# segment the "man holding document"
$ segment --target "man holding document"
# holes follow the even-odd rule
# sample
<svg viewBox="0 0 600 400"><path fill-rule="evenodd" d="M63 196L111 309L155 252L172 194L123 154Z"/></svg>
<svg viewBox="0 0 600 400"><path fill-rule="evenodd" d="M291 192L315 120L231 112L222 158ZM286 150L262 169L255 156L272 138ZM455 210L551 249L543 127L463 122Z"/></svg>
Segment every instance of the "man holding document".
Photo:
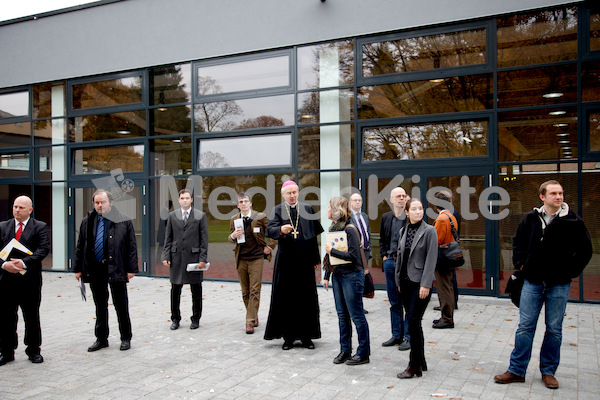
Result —
<svg viewBox="0 0 600 400"><path fill-rule="evenodd" d="M31 198L24 196L20 196L15 199L13 207L13 219L0 223L0 250L2 257L2 265L0 271L0 366L14 360L14 352L18 344L17 330L18 310L19 305L22 311L25 325L25 335L24 342L27 347L26 353L32 363L43 363L43 358L40 353L41 339L42 341L39 312L41 300L42 274L42 261L48 254L50 250L50 242L48 230L46 224L30 217L33 210Z"/></svg>
<svg viewBox="0 0 600 400"><path fill-rule="evenodd" d="M258 312L260 300L264 259L267 258L270 262L272 249L276 246L277 242L272 239L265 240L265 233L269 219L266 214L252 210L252 203L247 193L241 192L238 195L238 207L240 212L231 217L230 224L230 232L229 241L236 244L234 250L236 267L242 291L242 295L246 311L246 334L254 334L254 328L258 326Z"/></svg>
<svg viewBox="0 0 600 400"><path fill-rule="evenodd" d="M192 312L190 329L197 329L202 312L202 291L203 271L206 267L208 247L208 233L207 218L205 213L192 207L193 200L191 191L183 188L179 193L179 203L181 208L173 211L169 214L167 221L163 254L163 265L170 267L171 297L171 331L179 328L181 318L180 307L181 292L184 284L189 284L192 295ZM198 264L199 269L192 271L188 269L188 264Z"/></svg>

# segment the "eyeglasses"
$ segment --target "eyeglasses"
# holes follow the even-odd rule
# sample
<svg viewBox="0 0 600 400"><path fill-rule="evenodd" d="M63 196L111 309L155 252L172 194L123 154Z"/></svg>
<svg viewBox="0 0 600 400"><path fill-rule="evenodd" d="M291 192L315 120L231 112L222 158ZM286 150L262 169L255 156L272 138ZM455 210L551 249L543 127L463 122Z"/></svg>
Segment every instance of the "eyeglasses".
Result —
<svg viewBox="0 0 600 400"><path fill-rule="evenodd" d="M244 200L240 200L239 199L238 204L250 203L250 201L246 199Z"/></svg>

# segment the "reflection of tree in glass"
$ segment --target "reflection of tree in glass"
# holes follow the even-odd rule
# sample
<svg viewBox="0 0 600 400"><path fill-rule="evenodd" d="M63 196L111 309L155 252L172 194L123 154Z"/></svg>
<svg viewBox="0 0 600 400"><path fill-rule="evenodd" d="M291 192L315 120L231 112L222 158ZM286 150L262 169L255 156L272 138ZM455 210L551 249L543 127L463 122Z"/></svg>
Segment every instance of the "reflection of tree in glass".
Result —
<svg viewBox="0 0 600 400"><path fill-rule="evenodd" d="M194 113L196 124L196 130L201 132L224 131L233 130L235 126L234 122L228 120L228 117L242 114L242 109L234 100L227 101L202 103L195 106ZM207 77L198 77L198 92L199 96L213 94L222 92L220 87L213 78Z"/></svg>
<svg viewBox="0 0 600 400"><path fill-rule="evenodd" d="M217 152L206 151L200 153L199 160L199 168L204 169L225 168L230 166L225 157L221 154Z"/></svg>
<svg viewBox="0 0 600 400"><path fill-rule="evenodd" d="M413 125L368 129L364 131L365 142L364 153L364 161L408 159L478 156L485 155L487 150L487 126L485 122L475 121L466 121L454 123L425 125Z"/></svg>
<svg viewBox="0 0 600 400"><path fill-rule="evenodd" d="M243 120L235 129L248 129L268 127L277 126L285 126L283 119L279 119L272 116L263 115L255 118Z"/></svg>
<svg viewBox="0 0 600 400"><path fill-rule="evenodd" d="M353 41L344 41L328 43L315 46L313 51L312 62L313 75L311 77L315 81L306 83L306 87L310 89L317 89L323 87L349 84L353 83L354 67ZM339 81L333 85L325 85L321 80L321 58L328 51L337 53L337 68L331 73L339 74ZM328 81L332 83L333 79L326 79Z"/></svg>
<svg viewBox="0 0 600 400"><path fill-rule="evenodd" d="M121 169L125 172L132 172L143 171L143 164L144 156L135 150L134 146L122 146L117 147L109 147L86 150L82 150L84 153L84 163L87 161L86 173L107 173L115 169Z"/></svg>
<svg viewBox="0 0 600 400"><path fill-rule="evenodd" d="M189 93L186 89L186 79L182 73L182 65L172 65L172 66L157 68L152 70L152 75L151 89L153 93L153 100L155 105L162 105L176 103L184 103L189 101Z"/></svg>

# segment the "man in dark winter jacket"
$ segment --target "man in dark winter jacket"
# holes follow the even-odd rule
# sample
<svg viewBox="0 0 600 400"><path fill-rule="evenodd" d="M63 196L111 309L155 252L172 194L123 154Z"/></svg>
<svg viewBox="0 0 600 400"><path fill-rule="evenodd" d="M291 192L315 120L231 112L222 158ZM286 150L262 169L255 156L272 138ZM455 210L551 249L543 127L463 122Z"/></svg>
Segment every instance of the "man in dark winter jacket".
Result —
<svg viewBox="0 0 600 400"><path fill-rule="evenodd" d="M82 221L76 250L74 267L75 277L89 283L95 303L96 313L95 335L98 340L88 348L89 352L97 351L108 346L109 327L108 322L108 286L110 286L114 306L117 314L121 340L120 350L129 350L132 333L128 307L127 283L138 271L137 247L134 228L131 220L113 208L112 193L99 188L92 196L94 207Z"/></svg>
<svg viewBox="0 0 600 400"><path fill-rule="evenodd" d="M493 378L498 383L524 382L527 367L531 357L533 341L538 318L543 304L545 304L545 318L546 330L540 353L540 369L545 387L552 389L558 388L558 382L554 376L560 361L560 348L562 340L562 323L569 295L571 280L579 276L591 258L592 246L589 234L582 220L564 202L563 188L559 182L552 180L541 184L539 192L543 205L526 214L513 239L513 262L515 267L522 270L525 278L520 301L520 321L515 337L515 345L511 355L508 371Z"/></svg>

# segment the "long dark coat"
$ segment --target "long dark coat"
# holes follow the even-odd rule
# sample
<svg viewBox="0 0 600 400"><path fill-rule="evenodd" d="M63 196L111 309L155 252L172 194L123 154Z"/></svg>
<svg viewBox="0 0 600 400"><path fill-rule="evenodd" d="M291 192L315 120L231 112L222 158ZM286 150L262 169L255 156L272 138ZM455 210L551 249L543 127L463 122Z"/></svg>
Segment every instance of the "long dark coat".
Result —
<svg viewBox="0 0 600 400"><path fill-rule="evenodd" d="M162 259L171 262L170 271L170 281L174 284L190 284L201 283L203 280L203 272L186 272L187 265L193 263L206 262L208 249L208 231L206 214L200 210L194 209L185 225L182 219L182 212L180 208L169 213L165 234L165 239Z"/></svg>
<svg viewBox="0 0 600 400"><path fill-rule="evenodd" d="M277 338L296 339L315 339L321 337L318 298L316 287L314 266L320 263L320 255L316 236L323 232L323 228L318 220L310 220L300 217L299 224L300 235L296 240L292 234L281 235L280 230L281 225L290 224L290 219L282 205L277 205L274 209L267 227L267 236L274 239L278 239L278 249L275 260L270 309L264 338L268 340ZM312 207L299 203L306 213L314 214Z"/></svg>

